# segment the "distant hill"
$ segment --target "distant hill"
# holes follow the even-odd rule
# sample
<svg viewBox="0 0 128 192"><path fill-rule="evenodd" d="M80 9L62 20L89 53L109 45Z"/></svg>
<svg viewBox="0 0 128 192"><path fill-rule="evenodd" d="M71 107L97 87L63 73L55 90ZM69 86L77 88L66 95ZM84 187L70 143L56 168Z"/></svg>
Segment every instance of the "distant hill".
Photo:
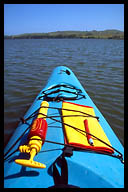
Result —
<svg viewBox="0 0 128 192"><path fill-rule="evenodd" d="M96 31L97 30L89 31L60 31L44 33L28 33L16 35L10 35L12 36L5 35L4 38L7 39L43 39L60 38L83 38L87 39L91 38L100 39L124 39L124 33L123 31L115 30L114 29L112 30Z"/></svg>

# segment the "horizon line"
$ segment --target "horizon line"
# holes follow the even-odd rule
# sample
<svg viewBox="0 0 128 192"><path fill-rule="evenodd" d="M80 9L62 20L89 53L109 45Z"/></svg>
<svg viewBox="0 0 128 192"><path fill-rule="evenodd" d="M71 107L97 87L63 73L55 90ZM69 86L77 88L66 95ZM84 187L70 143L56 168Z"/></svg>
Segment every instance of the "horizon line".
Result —
<svg viewBox="0 0 128 192"><path fill-rule="evenodd" d="M124 30L114 29L109 29L101 30L97 30L93 29L95 30L59 30L55 31L43 32L27 32L16 34L9 35L5 34L3 35L6 36L12 36L17 35L28 34L37 33L35 34L41 33L45 33L45 34L49 33L60 32L64 32L69 31L67 32L71 31L75 31L76 33L76 31L81 32L86 32L97 31L97 32L111 30L116 30L122 32L124 32Z"/></svg>

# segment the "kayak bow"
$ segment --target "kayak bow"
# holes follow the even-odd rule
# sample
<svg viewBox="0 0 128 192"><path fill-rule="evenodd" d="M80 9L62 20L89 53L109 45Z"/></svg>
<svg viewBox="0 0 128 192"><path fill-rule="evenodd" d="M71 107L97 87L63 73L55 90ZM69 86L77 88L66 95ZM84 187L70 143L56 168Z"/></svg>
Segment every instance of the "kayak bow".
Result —
<svg viewBox="0 0 128 192"><path fill-rule="evenodd" d="M124 188L124 167L123 156L124 148L106 120L100 112L71 70L63 65L59 67L55 68L46 85L41 91L35 99L32 105L22 119L6 147L5 146L4 165L4 187L7 188L82 188Z"/></svg>

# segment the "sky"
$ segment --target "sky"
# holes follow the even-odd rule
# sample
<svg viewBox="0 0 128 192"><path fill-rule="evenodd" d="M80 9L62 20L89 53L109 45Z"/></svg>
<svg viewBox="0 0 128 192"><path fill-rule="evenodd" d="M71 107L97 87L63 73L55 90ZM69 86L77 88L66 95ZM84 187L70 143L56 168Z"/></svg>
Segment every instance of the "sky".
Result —
<svg viewBox="0 0 128 192"><path fill-rule="evenodd" d="M124 4L4 4L4 35L14 35L26 33L42 33L60 31L74 30L79 31L103 30L110 29L115 29L119 30L124 31Z"/></svg>

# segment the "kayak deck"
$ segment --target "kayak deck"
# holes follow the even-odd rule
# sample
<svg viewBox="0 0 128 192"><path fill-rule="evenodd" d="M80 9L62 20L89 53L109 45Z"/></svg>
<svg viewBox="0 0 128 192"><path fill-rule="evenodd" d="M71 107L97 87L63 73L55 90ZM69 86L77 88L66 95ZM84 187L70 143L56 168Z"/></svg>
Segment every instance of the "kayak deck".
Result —
<svg viewBox="0 0 128 192"><path fill-rule="evenodd" d="M32 114L40 108L40 105L43 100L48 100L49 106L46 120L48 124L48 128L45 142L41 150L35 157L35 161L37 161L46 164L46 169L39 169L21 166L16 164L14 160L17 158L28 158L28 154L21 153L17 151L5 160L4 167L4 188L47 188L55 185L55 176L53 170L53 165L56 160L63 152L64 145L60 145L65 143L64 132L62 121L61 112L63 101L71 102L77 104L81 105L90 106L94 108L95 114L99 119L100 124L108 138L112 146L116 148L119 152L123 154L124 149L119 140L105 119L82 86L74 74L69 68L62 66L55 68L47 83L45 87L39 94L25 115L24 119L28 118L27 123L20 123L5 149L5 153L8 152L8 155L15 151L21 145L27 142L27 136L29 132L28 126L32 123L34 117L29 119L30 115ZM101 154L94 151L87 151L73 150L73 155L70 157L65 157L67 163L68 171L68 184L71 185L77 186L81 188L123 188L124 186L123 179L124 181L124 166L120 159L115 157L119 154L115 151L113 155ZM28 129L23 136L9 152L8 151L9 149L24 132L27 128ZM59 172L61 173L63 167L56 165ZM54 143L46 142L48 141L56 142Z"/></svg>

